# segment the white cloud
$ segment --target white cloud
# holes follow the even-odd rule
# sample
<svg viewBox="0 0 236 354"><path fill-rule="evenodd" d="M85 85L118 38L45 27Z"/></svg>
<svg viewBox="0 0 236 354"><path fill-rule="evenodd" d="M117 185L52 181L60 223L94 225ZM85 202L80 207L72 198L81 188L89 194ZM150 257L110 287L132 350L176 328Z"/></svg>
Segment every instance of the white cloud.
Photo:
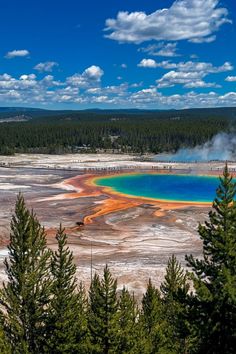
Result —
<svg viewBox="0 0 236 354"><path fill-rule="evenodd" d="M232 82L236 82L236 76L230 76L226 77L225 81Z"/></svg>
<svg viewBox="0 0 236 354"><path fill-rule="evenodd" d="M185 83L184 87L187 88L208 88L212 87L219 88L222 86L215 83L207 82L206 82L200 79L198 80L197 80Z"/></svg>
<svg viewBox="0 0 236 354"><path fill-rule="evenodd" d="M98 66L93 65L91 66L84 71L83 75L89 79L91 80L100 81L101 78L104 74L103 70Z"/></svg>
<svg viewBox="0 0 236 354"><path fill-rule="evenodd" d="M78 73L73 75L73 76L67 78L67 82L69 85L81 87L88 87L92 85L96 84L100 82L103 75L104 75L104 71L98 66L93 65L88 68L81 74Z"/></svg>
<svg viewBox="0 0 236 354"><path fill-rule="evenodd" d="M30 52L29 54L29 51L24 49L25 50L17 50L9 51L5 56L5 58L10 59L18 57L25 57L29 56Z"/></svg>
<svg viewBox="0 0 236 354"><path fill-rule="evenodd" d="M143 47L138 49L139 52L143 52L153 56L170 57L175 57L180 56L176 53L177 49L177 43L168 43L160 42L162 43L148 45L147 47Z"/></svg>
<svg viewBox="0 0 236 354"><path fill-rule="evenodd" d="M217 87L217 84L208 83L204 83L201 79L209 74L215 74L228 71L233 70L234 67L231 63L227 62L220 66L215 66L211 63L203 62L199 62L189 61L185 62L173 63L167 60L162 61L158 62L152 59L142 59L138 66L145 68L160 68L169 70L174 69L164 75L161 79L157 80L159 84L159 87L167 87L174 86L174 84L187 84L186 87ZM193 83L190 85L188 78L193 77L197 80L195 84Z"/></svg>
<svg viewBox="0 0 236 354"><path fill-rule="evenodd" d="M178 71L187 72L194 71L203 72L204 74L213 73L218 73L225 72L233 70L233 66L230 62L226 62L222 65L218 67L213 66L213 64L208 62L197 62L189 61L187 62L173 63L173 64ZM163 66L165 69L165 62L163 62ZM168 62L167 61L166 68L168 64Z"/></svg>
<svg viewBox="0 0 236 354"><path fill-rule="evenodd" d="M108 96L97 96L99 97L94 97L92 100L93 102L98 103L107 103L105 102L110 101Z"/></svg>
<svg viewBox="0 0 236 354"><path fill-rule="evenodd" d="M156 68L171 69L175 69L179 66L177 65L179 64L171 62L167 60L159 62L156 61L152 59L148 59L146 58L142 60L141 61L138 65L138 67L151 68Z"/></svg>
<svg viewBox="0 0 236 354"><path fill-rule="evenodd" d="M158 67L158 65L156 61L152 59L143 59L138 65L139 67L150 68L154 68Z"/></svg>
<svg viewBox="0 0 236 354"><path fill-rule="evenodd" d="M161 67L165 69L175 69L168 72L156 81L159 88L172 87L178 84L184 85L185 88L192 88L217 87L221 87L215 83L207 82L203 81L203 78L210 74L215 74L233 70L233 67L231 63L227 62L220 66L216 67L211 63L203 62L194 62L192 61L176 63L172 63L165 61L160 63L156 63L156 67Z"/></svg>
<svg viewBox="0 0 236 354"><path fill-rule="evenodd" d="M159 41L164 40L168 41L187 40L198 43L203 42L210 42L216 39L214 34L223 24L231 22L228 17L228 9L219 6L219 0L175 0L171 7L158 10L148 15L144 12L133 12L129 13L123 11L119 12L116 19L107 19L105 31L111 32L105 37L124 43L134 43L138 44L146 41L155 40Z"/></svg>
<svg viewBox="0 0 236 354"><path fill-rule="evenodd" d="M210 36L205 38L199 37L200 38L195 38L191 39L191 42L194 43L211 43L215 41L216 39L216 35L212 35L214 36Z"/></svg>
<svg viewBox="0 0 236 354"><path fill-rule="evenodd" d="M234 104L236 103L236 92L231 92L227 93L224 95L219 96L219 101L224 103L227 102Z"/></svg>
<svg viewBox="0 0 236 354"><path fill-rule="evenodd" d="M87 91L86 92L90 94L100 94L102 90L100 87L94 87L96 88L91 88L87 89Z"/></svg>
<svg viewBox="0 0 236 354"><path fill-rule="evenodd" d="M60 102L67 102L72 100L72 96L66 95L62 95L60 98Z"/></svg>
<svg viewBox="0 0 236 354"><path fill-rule="evenodd" d="M170 108L205 107L224 106L236 106L236 92L226 92L222 94L214 92L197 93L193 91L183 94L166 95L159 91L158 87L153 85L144 88L142 82L133 84L125 83L118 85L102 86L101 81L103 70L94 66L86 69L83 73L73 75L63 81L58 81L51 75L47 75L39 80L34 73L23 74L18 77L14 77L6 73L0 76L0 102L11 102L23 104L40 104L47 105L60 103L67 104L89 105L89 104L106 106L105 105L121 107ZM226 63L218 67L213 66L211 63L189 62L172 63L163 61L155 64L165 66L175 65L174 70L166 73L165 80L157 83L161 85L174 85L179 83L192 90L194 87L201 88L217 86L215 83L207 83L202 79L209 73L213 73L222 72L232 67L230 63Z"/></svg>
<svg viewBox="0 0 236 354"><path fill-rule="evenodd" d="M86 89L86 93L96 95L107 95L111 96L112 95L119 96L119 97L128 95L128 90L129 86L127 83L123 83L119 85L114 85L102 87L90 88L87 91Z"/></svg>
<svg viewBox="0 0 236 354"><path fill-rule="evenodd" d="M38 64L34 67L34 69L40 72L52 72L54 68L58 66L59 64L56 62L52 61L48 61L46 62L42 62Z"/></svg>
<svg viewBox="0 0 236 354"><path fill-rule="evenodd" d="M46 75L41 81L41 83L45 84L47 86L62 86L63 84L62 82L54 80L54 76L50 75Z"/></svg>
<svg viewBox="0 0 236 354"><path fill-rule="evenodd" d="M211 107L232 106L236 106L236 92L229 92L222 95L217 94L216 92L202 93L199 94L194 92L193 91L185 94L176 94L168 96L162 94L156 90L152 89L151 90L145 89L146 90L141 90L131 95L129 100L133 105L141 107L158 108L163 108L168 109L175 108L184 109L182 108L205 107Z"/></svg>
<svg viewBox="0 0 236 354"><path fill-rule="evenodd" d="M187 88L200 87L212 87L216 85L212 83L207 84L201 80L202 74L196 71L197 72L185 72L179 71L181 72L175 71L171 71L167 73L161 78L162 79L157 80L158 86L160 88L168 87L172 87L176 85L176 84L180 84L185 85L183 86Z"/></svg>
<svg viewBox="0 0 236 354"><path fill-rule="evenodd" d="M13 101L23 103L41 102L45 102L51 99L51 89L54 89L63 84L54 80L53 76L49 75L44 77L42 80L37 80L36 74L23 74L18 77L20 78L15 78L10 75L5 73L6 74L0 75L0 101Z"/></svg>
<svg viewBox="0 0 236 354"><path fill-rule="evenodd" d="M26 90L30 88L34 87L37 85L36 76L33 74L25 75L25 74L20 76L19 79L13 78L11 75L5 74L1 75L0 76L0 91L1 89L6 90Z"/></svg>
<svg viewBox="0 0 236 354"><path fill-rule="evenodd" d="M25 74L20 76L20 80L25 80L23 81L31 80L35 80L36 79L36 75L35 74L31 74L27 75Z"/></svg>
<svg viewBox="0 0 236 354"><path fill-rule="evenodd" d="M89 97L84 90L95 87L99 87L101 79L104 73L100 67L93 65L85 70L82 74L76 74L70 77L66 78L64 82L58 81L53 78L55 77L51 75L47 75L38 80L35 74L23 74L18 77L20 78L15 78L8 74L0 75L0 100L5 102L9 100L22 103L39 103L48 104L56 102L73 103L84 103L88 101ZM104 88L110 96L115 87ZM124 91L123 85L120 85L116 95L119 96L122 90ZM100 91L99 96L105 96L104 92ZM91 103L93 97L90 98Z"/></svg>
<svg viewBox="0 0 236 354"><path fill-rule="evenodd" d="M169 70L170 69L177 69L178 63L174 63L169 61L162 61L157 63L157 67L158 67Z"/></svg>

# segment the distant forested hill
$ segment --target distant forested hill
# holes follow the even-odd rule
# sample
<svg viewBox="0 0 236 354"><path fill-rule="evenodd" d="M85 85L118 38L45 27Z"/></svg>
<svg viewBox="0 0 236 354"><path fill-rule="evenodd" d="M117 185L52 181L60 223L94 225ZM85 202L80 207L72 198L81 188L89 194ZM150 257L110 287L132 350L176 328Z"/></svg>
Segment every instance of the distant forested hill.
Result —
<svg viewBox="0 0 236 354"><path fill-rule="evenodd" d="M165 151L175 151L181 147L192 147L203 143L210 139L216 134L223 131L232 131L236 126L236 108L191 109L187 110L154 111L136 110L98 110L76 111L51 111L26 108L0 108L0 119L27 116L27 121L0 123L0 154L9 154L20 152L53 153L110 151L118 152L149 153L157 153Z"/></svg>

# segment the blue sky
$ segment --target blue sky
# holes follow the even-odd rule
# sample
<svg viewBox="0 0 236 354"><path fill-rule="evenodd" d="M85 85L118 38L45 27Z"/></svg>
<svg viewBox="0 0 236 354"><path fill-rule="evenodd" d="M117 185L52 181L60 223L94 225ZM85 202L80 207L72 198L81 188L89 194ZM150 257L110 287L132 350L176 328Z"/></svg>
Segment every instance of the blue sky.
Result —
<svg viewBox="0 0 236 354"><path fill-rule="evenodd" d="M101 0L97 1L59 0L42 0L38 1L26 0L2 0L0 4L1 19L0 24L1 41L0 54L0 106L33 106L54 109L81 109L93 107L104 108L145 108L156 109L227 106L236 106L236 2L231 0Z"/></svg>

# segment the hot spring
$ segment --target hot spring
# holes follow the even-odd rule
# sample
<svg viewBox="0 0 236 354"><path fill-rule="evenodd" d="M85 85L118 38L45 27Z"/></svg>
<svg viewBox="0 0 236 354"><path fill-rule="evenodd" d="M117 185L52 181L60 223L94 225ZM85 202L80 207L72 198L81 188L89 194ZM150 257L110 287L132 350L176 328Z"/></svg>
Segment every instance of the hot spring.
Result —
<svg viewBox="0 0 236 354"><path fill-rule="evenodd" d="M219 182L218 177L213 176L191 175L167 174L160 174L147 173L143 174L129 174L101 177L95 178L94 183L98 186L105 187L116 193L129 196L146 198L150 198L161 201L165 201L195 203L211 203L214 199Z"/></svg>

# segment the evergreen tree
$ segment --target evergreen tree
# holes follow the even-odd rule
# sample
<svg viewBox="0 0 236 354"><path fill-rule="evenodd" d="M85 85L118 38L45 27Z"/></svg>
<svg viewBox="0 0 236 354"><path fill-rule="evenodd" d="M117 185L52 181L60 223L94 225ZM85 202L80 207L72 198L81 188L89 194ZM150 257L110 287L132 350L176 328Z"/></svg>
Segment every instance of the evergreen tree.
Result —
<svg viewBox="0 0 236 354"><path fill-rule="evenodd" d="M180 292L182 292L186 295L187 294L189 289L189 285L187 282L187 274L186 274L174 255L173 255L169 258L168 262L165 275L164 280L161 285L160 289L163 295L165 300L170 299L174 299L179 296Z"/></svg>
<svg viewBox="0 0 236 354"><path fill-rule="evenodd" d="M226 165L223 175L220 179L220 185L217 190L217 194L213 204L213 209L209 214L209 220L203 225L199 225L199 234L203 242L203 259L195 259L192 255L187 257L188 265L192 267L193 272L192 276L196 293L193 297L193 304L195 308L195 327L199 341L199 346L196 351L198 353L210 354L235 353L236 345L236 222L235 183L233 182Z"/></svg>
<svg viewBox="0 0 236 354"><path fill-rule="evenodd" d="M78 303L77 324L76 337L77 349L80 354L86 354L90 352L91 345L90 340L90 334L88 326L88 322L89 308L87 296L85 289L82 283L80 283L78 292L78 296L77 303Z"/></svg>
<svg viewBox="0 0 236 354"><path fill-rule="evenodd" d="M89 294L90 298L90 303L89 326L91 335L92 345L91 353L97 353L108 354L115 353L115 341L117 330L117 281L113 279L107 265L105 266L103 277L101 281L96 273L92 281Z"/></svg>
<svg viewBox="0 0 236 354"><path fill-rule="evenodd" d="M2 328L0 326L0 353L3 354L10 354L13 352L10 349L9 343L8 343L4 332Z"/></svg>
<svg viewBox="0 0 236 354"><path fill-rule="evenodd" d="M162 331L166 334L163 336L164 340L161 344L162 350L171 353L182 354L188 353L191 345L190 334L190 325L187 319L188 317L188 297L189 285L187 281L187 275L173 254L169 259L164 280L160 288L163 296L162 298L164 314L163 318Z"/></svg>
<svg viewBox="0 0 236 354"><path fill-rule="evenodd" d="M91 353L98 353L98 354L102 352L102 337L101 339L102 333L100 332L100 328L103 327L102 309L100 308L104 305L103 304L101 293L101 284L100 279L97 273L96 272L90 284L89 297L89 313L88 320L89 330L91 337L91 347L90 349Z"/></svg>
<svg viewBox="0 0 236 354"><path fill-rule="evenodd" d="M9 257L5 261L6 273L8 277L8 283L3 285L0 295L0 300L2 307L2 311L5 319L3 325L5 333L13 352L17 354L32 353L42 353L41 349L42 347L45 335L45 308L48 306L50 289L49 272L49 261L50 253L46 246L46 238L44 230L39 223L34 214L29 212L27 209L22 195L19 195L16 202L15 213L12 218L11 225L10 243L8 247L9 251Z"/></svg>
<svg viewBox="0 0 236 354"><path fill-rule="evenodd" d="M81 310L79 300L79 296L77 292L77 283L75 275L76 273L76 267L73 261L73 255L68 246L67 245L67 236L64 232L64 230L61 225L57 233L56 238L58 245L58 249L52 254L51 271L53 281L51 289L51 299L49 311L47 327L48 339L47 352L57 354L76 353L78 352L78 348L81 343L77 343L78 336L77 332L79 329L80 312Z"/></svg>
<svg viewBox="0 0 236 354"><path fill-rule="evenodd" d="M123 287L120 298L118 304L118 310L117 314L118 330L116 334L116 352L125 354L132 353L137 353L137 342L139 341L138 334L138 309L134 297L130 295L129 291Z"/></svg>
<svg viewBox="0 0 236 354"><path fill-rule="evenodd" d="M163 314L163 310L161 298L160 293L153 285L150 279L149 280L146 292L143 297L142 302L142 309L141 324L144 335L146 340L143 345L144 347L144 353L153 354L158 352L161 340L162 340L161 326Z"/></svg>

